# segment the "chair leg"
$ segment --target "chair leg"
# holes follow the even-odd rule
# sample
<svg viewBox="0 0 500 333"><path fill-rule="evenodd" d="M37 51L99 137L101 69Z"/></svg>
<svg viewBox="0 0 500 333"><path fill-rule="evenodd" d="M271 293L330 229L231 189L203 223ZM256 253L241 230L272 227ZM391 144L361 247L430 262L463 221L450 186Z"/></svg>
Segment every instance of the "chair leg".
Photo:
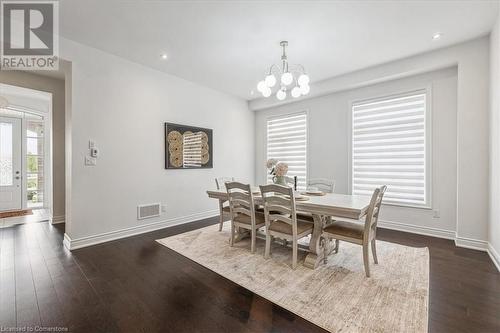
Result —
<svg viewBox="0 0 500 333"><path fill-rule="evenodd" d="M230 242L230 246L233 246L234 245L234 241L235 227L233 222L231 220L231 233Z"/></svg>
<svg viewBox="0 0 500 333"><path fill-rule="evenodd" d="M378 264L378 260L376 250L376 241L374 238L371 242L372 253L375 265L376 264Z"/></svg>
<svg viewBox="0 0 500 333"><path fill-rule="evenodd" d="M292 268L295 269L296 269L297 265L298 245L298 242L296 238L293 239L292 248L292 252L293 250L292 257Z"/></svg>
<svg viewBox="0 0 500 333"><path fill-rule="evenodd" d="M252 228L251 233L251 253L255 253L256 237L256 229Z"/></svg>
<svg viewBox="0 0 500 333"><path fill-rule="evenodd" d="M335 246L334 253L338 253L339 249L340 242L337 238L335 241Z"/></svg>
<svg viewBox="0 0 500 333"><path fill-rule="evenodd" d="M223 204L221 200L219 200L219 209L220 213L219 220L219 231L222 231L223 226L224 218Z"/></svg>
<svg viewBox="0 0 500 333"><path fill-rule="evenodd" d="M363 244L363 257L365 272L367 277L370 277L369 257L369 249L368 244Z"/></svg>
<svg viewBox="0 0 500 333"><path fill-rule="evenodd" d="M266 239L265 252L265 256L264 254L265 259L269 259L270 255L271 241L271 235L268 233L266 233Z"/></svg>

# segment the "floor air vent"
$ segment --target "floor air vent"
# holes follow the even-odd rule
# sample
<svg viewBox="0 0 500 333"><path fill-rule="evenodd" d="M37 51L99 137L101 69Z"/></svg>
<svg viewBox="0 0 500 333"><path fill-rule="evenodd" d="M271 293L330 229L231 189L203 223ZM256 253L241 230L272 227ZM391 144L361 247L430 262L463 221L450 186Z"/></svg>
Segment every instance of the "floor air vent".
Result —
<svg viewBox="0 0 500 333"><path fill-rule="evenodd" d="M161 207L160 203L154 203L156 204L139 205L137 208L137 219L140 220L155 217L160 216L160 211Z"/></svg>

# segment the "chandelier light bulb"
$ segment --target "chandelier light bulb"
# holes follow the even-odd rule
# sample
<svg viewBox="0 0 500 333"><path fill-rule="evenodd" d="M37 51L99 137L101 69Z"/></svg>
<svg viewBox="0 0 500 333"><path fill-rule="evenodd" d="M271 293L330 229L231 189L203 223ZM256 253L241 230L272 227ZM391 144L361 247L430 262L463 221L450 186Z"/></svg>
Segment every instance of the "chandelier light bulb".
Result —
<svg viewBox="0 0 500 333"><path fill-rule="evenodd" d="M293 76L290 72L286 72L282 74L281 78L281 82L285 85L290 85L293 81Z"/></svg>
<svg viewBox="0 0 500 333"><path fill-rule="evenodd" d="M272 74L270 74L266 76L265 81L266 86L272 88L270 87L274 87L277 81L275 76Z"/></svg>
<svg viewBox="0 0 500 333"><path fill-rule="evenodd" d="M286 97L286 91L281 89L276 93L276 95L277 99L281 101L285 99Z"/></svg>
<svg viewBox="0 0 500 333"><path fill-rule="evenodd" d="M310 91L310 86L308 85L304 85L300 87L300 89L302 93L302 95L307 95Z"/></svg>
<svg viewBox="0 0 500 333"><path fill-rule="evenodd" d="M268 87L266 87L266 88L262 93L263 96L267 98L267 97L271 96L272 92L270 88Z"/></svg>
<svg viewBox="0 0 500 333"><path fill-rule="evenodd" d="M301 74L298 79L298 83L300 86L304 86L309 85L310 80L308 76L309 75L303 74Z"/></svg>
<svg viewBox="0 0 500 333"><path fill-rule="evenodd" d="M257 85L257 90L262 93L266 90L267 87L265 81L260 81Z"/></svg>
<svg viewBox="0 0 500 333"><path fill-rule="evenodd" d="M264 80L260 81L259 81L257 85L257 90L262 93L263 92L268 88Z"/></svg>
<svg viewBox="0 0 500 333"><path fill-rule="evenodd" d="M291 96L295 98L297 98L301 96L301 90L298 86L294 87L291 91Z"/></svg>

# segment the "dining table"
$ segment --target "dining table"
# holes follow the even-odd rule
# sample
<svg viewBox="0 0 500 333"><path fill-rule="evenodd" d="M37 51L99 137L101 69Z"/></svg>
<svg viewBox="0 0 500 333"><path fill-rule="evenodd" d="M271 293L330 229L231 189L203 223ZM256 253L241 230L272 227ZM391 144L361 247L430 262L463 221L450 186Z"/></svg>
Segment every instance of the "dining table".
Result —
<svg viewBox="0 0 500 333"><path fill-rule="evenodd" d="M334 245L332 241L321 240L321 235L324 227L329 223L336 220L351 221L359 221L366 215L370 202L370 196L341 194L335 193L323 193L322 195L310 194L306 192L299 192L295 195L296 199L296 208L297 212L311 214L313 219L313 231L308 245L306 249L308 252L304 262L304 266L313 269L317 268L325 256L327 256L334 251L338 250L338 240ZM228 198L227 190L208 190L207 193L209 198L226 201ZM258 187L252 189L255 204L262 206L264 202ZM238 231L238 241L250 235L246 232L242 231Z"/></svg>

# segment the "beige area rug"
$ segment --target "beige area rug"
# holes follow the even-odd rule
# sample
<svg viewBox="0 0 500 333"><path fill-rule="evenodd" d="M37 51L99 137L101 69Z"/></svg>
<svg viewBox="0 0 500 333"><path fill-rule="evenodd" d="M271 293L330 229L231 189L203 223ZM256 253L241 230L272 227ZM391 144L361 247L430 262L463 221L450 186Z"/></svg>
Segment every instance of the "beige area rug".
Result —
<svg viewBox="0 0 500 333"><path fill-rule="evenodd" d="M218 232L218 224L208 227L158 240L163 245L244 287L251 291L331 332L427 332L428 321L429 267L429 256L427 248L414 248L381 241L377 241L378 265L371 264L371 278L366 278L364 272L361 247L341 241L339 254L331 254L327 265L322 265L314 271L299 264L296 270L291 269L291 249L278 244L273 244L271 260L263 259L264 240L257 240L257 252L251 255L249 240L243 240L231 248L229 244L229 231L227 226L222 232ZM302 252L299 257L302 262L306 254Z"/></svg>

